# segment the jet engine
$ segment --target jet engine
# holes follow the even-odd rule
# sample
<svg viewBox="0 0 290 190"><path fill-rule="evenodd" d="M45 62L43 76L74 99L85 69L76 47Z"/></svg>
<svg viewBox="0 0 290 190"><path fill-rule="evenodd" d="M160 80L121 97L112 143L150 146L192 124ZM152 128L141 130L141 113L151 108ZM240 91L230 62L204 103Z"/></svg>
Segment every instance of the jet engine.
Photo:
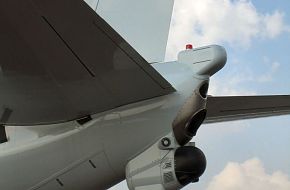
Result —
<svg viewBox="0 0 290 190"><path fill-rule="evenodd" d="M161 141L160 144L155 144L140 155L128 163L126 170L127 183L130 190L174 190L179 189L185 186L190 183L199 181L199 177L202 175L206 168L206 159L204 154L201 150L196 147L192 143L188 145L169 150L162 150ZM166 141L170 140L167 136ZM155 156L155 160L151 159ZM157 147L159 150L158 152Z"/></svg>
<svg viewBox="0 0 290 190"><path fill-rule="evenodd" d="M196 144L189 141L196 135L197 131L204 120L206 116L206 93L208 85L207 81L206 81L200 85L187 100L178 113L172 124L173 129L171 133L161 139L135 158L128 163L126 170L126 177L128 186L130 190L175 190L183 187L190 183L199 181L199 177L202 175L206 168L206 160L205 156L201 150L194 146Z"/></svg>
<svg viewBox="0 0 290 190"><path fill-rule="evenodd" d="M178 63L187 65L191 69L197 86L181 108L177 114L172 124L172 132L160 139L146 150L137 156L128 163L126 169L126 173L127 183L130 190L174 190L179 189L192 182L197 182L205 170L206 166L206 160L205 156L201 150L195 147L195 143L190 142L192 138L196 135L198 129L206 117L206 103L209 77L211 76L224 66L227 58L225 49L221 46L214 45L181 51L178 56Z"/></svg>
<svg viewBox="0 0 290 190"><path fill-rule="evenodd" d="M196 135L197 131L204 120L206 116L206 95L208 87L208 83L207 81L203 83L202 83L187 100L178 113L172 124L174 136L175 136L177 142L182 146L189 142L192 138L192 137Z"/></svg>

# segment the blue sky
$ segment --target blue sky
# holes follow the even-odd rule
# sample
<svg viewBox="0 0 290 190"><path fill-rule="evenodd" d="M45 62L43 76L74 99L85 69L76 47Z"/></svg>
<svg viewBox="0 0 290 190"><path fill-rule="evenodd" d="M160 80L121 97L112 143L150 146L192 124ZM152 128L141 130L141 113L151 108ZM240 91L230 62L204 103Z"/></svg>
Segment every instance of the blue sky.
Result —
<svg viewBox="0 0 290 190"><path fill-rule="evenodd" d="M228 62L225 68L211 79L209 93L215 95L233 95L290 94L290 55L289 51L290 43L290 9L289 2L284 0L271 1L267 0L237 0L233 1L227 0L176 0L167 50L167 60L174 60L179 50L183 50L186 43L191 43L197 46L212 44L219 44L224 46L228 53ZM190 185L184 189L209 190L224 190L245 189L266 190L270 189L283 190L290 189L290 116L276 117L206 125L202 126L195 140L200 148L204 150L208 160L208 166L206 172L199 183ZM112 189L127 189L124 182Z"/></svg>

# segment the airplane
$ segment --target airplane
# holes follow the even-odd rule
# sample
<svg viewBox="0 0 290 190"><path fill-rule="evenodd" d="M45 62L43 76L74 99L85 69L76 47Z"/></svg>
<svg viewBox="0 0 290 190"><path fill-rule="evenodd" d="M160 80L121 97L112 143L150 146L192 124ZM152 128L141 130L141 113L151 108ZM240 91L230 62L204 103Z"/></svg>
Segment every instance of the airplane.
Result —
<svg viewBox="0 0 290 190"><path fill-rule="evenodd" d="M150 0L141 3L154 4L150 16L162 15L149 23L141 22L148 19L137 7L132 11L138 19L135 23L140 26L131 31L128 25L129 20L125 20L120 26L111 27L120 20L118 13L113 18L111 13L91 8L84 0L1 0L0 5L0 53L1 57L0 70L0 103L1 107L0 132L0 188L7 190L96 190L108 189L126 178L129 190L171 190L180 189L192 182L197 182L206 169L206 159L204 153L191 141L202 124L290 114L290 95L264 96L238 96L216 97L207 94L211 76L223 68L227 60L226 49L217 45L194 48L189 44L179 53L176 61L166 62L159 62L160 56L165 48L166 35L162 32L167 31L169 27L173 1L162 1L161 6L164 10L156 5L156 1ZM135 41L141 36L131 38L134 33L151 31L147 26L162 19L161 28L151 28L154 34L152 38L143 40L141 44ZM98 6L113 6L121 12L126 13L120 8L120 4L132 5L137 2L131 0L107 0L98 2ZM153 57L145 59L141 55L150 55L157 53ZM153 43L152 48L144 47L144 43Z"/></svg>

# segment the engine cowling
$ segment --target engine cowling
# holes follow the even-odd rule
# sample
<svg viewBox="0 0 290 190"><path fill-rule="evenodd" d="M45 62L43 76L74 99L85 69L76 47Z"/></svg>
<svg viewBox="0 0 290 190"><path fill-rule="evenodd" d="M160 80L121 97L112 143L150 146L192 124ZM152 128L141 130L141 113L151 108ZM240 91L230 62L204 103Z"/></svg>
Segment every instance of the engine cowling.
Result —
<svg viewBox="0 0 290 190"><path fill-rule="evenodd" d="M206 81L197 89L194 92L187 100L178 113L172 124L173 131L175 138L178 143L178 144L182 146L186 144L196 135L197 131L204 120L206 116L206 94L208 86L208 82Z"/></svg>
<svg viewBox="0 0 290 190"><path fill-rule="evenodd" d="M161 140L142 153L134 159L129 162L126 169L126 175L128 186L130 190L148 189L153 190L174 190L182 188L188 184L193 182L197 182L205 170L206 166L206 160L205 156L201 150L196 147L192 144L190 144L187 146L179 146L174 148L164 149L164 147L159 147L162 142L162 138ZM168 140L173 140L172 138L164 137ZM170 146L174 145L175 143L171 141Z"/></svg>
<svg viewBox="0 0 290 190"><path fill-rule="evenodd" d="M192 95L186 101L177 114L172 124L172 132L158 141L142 153L133 159L127 164L126 175L128 186L130 190L174 190L179 189L192 182L197 182L200 176L204 173L206 166L206 159L202 151L195 146L195 144L190 142L203 122L206 116L206 108L207 94L209 78L218 71L225 65L227 58L226 52L223 47L215 45L214 45L181 51L178 55L178 63L184 65L192 71L192 76L197 80L192 83L194 87ZM188 90L185 90L187 95Z"/></svg>
<svg viewBox="0 0 290 190"><path fill-rule="evenodd" d="M190 143L191 138L196 135L197 131L204 120L206 116L206 94L209 82L205 81L200 86L200 88L196 89L179 111L175 119L172 124L173 128L172 133L162 138L149 148L128 163L126 170L126 177L128 186L130 190L144 190L148 189L153 190L175 190L183 187L190 183L199 181L199 177L203 174L206 168L206 158L202 151L196 147L194 143Z"/></svg>

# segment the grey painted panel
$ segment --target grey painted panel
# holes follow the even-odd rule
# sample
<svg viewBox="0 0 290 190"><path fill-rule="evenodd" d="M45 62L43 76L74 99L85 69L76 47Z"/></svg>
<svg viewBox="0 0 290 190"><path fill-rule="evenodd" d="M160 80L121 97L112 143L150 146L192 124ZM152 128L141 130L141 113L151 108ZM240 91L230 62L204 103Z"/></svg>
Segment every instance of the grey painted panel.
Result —
<svg viewBox="0 0 290 190"><path fill-rule="evenodd" d="M88 190L94 190L98 189L98 190L110 188L106 186L114 176L112 174L112 170L109 165L106 158L104 153L102 152L97 155L88 161L82 163L76 167L62 175L58 177L58 179L62 185L62 189L73 190L85 189Z"/></svg>
<svg viewBox="0 0 290 190"><path fill-rule="evenodd" d="M63 189L61 185L55 180L49 182L48 183L41 187L36 190L59 190Z"/></svg>
<svg viewBox="0 0 290 190"><path fill-rule="evenodd" d="M0 114L3 114L5 109L13 110L7 121L0 121L1 124L20 125L29 125L55 123L76 119L88 115L111 109L122 105L167 94L174 90L169 83L165 80L129 45L85 3L81 0L33 0L34 4L29 1L18 0L14 1L5 0L0 2L0 21L2 25L0 35L0 55L1 59L0 86Z"/></svg>
<svg viewBox="0 0 290 190"><path fill-rule="evenodd" d="M274 95L272 96L243 96L221 97L208 97L207 104L207 117L205 123L210 123L246 119L264 117L282 115L290 113L290 95Z"/></svg>

